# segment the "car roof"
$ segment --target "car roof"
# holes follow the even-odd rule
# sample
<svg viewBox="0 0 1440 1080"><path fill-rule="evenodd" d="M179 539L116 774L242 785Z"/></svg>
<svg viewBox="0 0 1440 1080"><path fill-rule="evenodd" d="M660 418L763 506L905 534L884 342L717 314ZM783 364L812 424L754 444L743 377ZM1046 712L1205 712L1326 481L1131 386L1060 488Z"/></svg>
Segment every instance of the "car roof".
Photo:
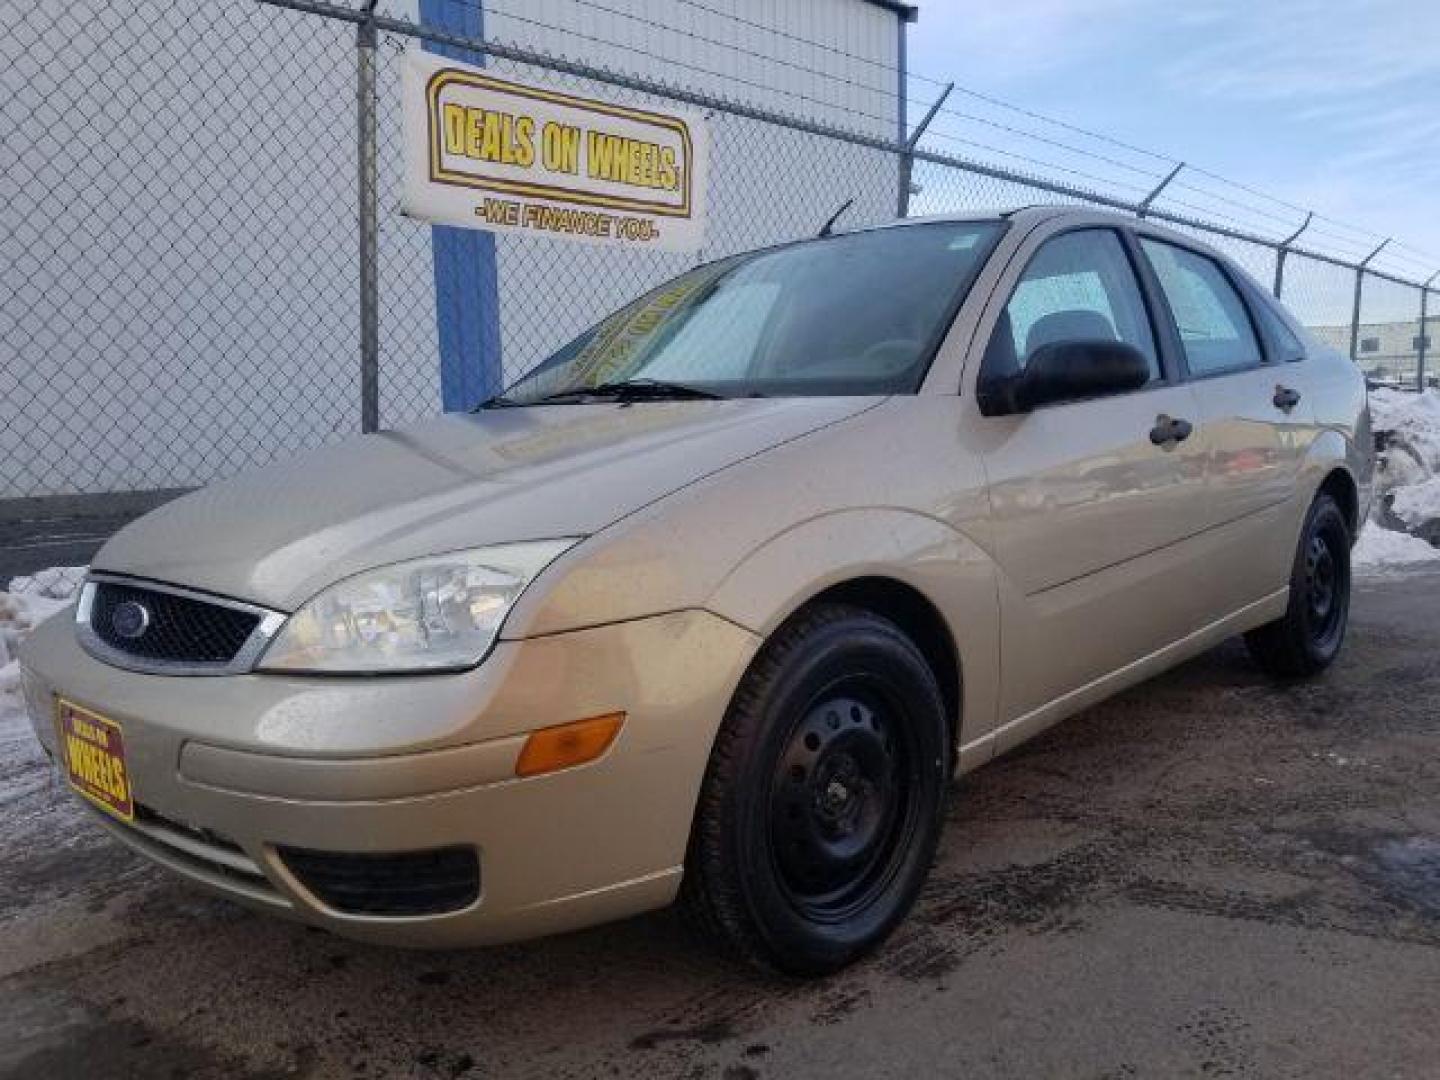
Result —
<svg viewBox="0 0 1440 1080"><path fill-rule="evenodd" d="M837 230L837 235L845 231L860 232L947 222L1012 221L1026 229L1059 218L1073 218L1078 223L1093 225L1116 224L1166 238L1202 252L1233 266L1235 261L1213 245L1193 235L1167 226L1150 218L1140 218L1134 214L1097 206L1061 204L1026 204L1018 207L956 212L896 219L882 224L850 230Z"/></svg>
<svg viewBox="0 0 1440 1080"><path fill-rule="evenodd" d="M1025 204L1018 206L942 213L896 219L872 228L888 228L937 223L1010 220L1030 224L1062 216L1084 217L1087 221L1099 218L1134 224L1137 219L1132 215L1097 207L1059 204Z"/></svg>

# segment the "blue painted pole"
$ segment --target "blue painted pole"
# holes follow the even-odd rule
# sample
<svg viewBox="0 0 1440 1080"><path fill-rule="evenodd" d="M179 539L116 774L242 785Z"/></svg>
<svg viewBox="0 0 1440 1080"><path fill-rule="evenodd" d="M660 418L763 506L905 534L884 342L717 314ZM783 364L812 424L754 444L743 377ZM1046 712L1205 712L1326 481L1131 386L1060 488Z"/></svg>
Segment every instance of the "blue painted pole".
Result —
<svg viewBox="0 0 1440 1080"><path fill-rule="evenodd" d="M495 236L489 232L434 224L432 239L442 407L447 412L467 410L503 389L498 281ZM420 23L466 37L483 38L483 14L481 0L419 0ZM474 65L483 65L485 57L472 51L433 42L424 45L429 50Z"/></svg>

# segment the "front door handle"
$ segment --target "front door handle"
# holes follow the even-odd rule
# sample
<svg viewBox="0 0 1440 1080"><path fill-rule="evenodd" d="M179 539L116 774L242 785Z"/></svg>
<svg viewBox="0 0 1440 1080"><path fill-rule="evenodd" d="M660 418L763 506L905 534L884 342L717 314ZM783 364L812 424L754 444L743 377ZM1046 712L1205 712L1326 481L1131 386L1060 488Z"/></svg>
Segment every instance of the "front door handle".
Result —
<svg viewBox="0 0 1440 1080"><path fill-rule="evenodd" d="M1169 449L1188 438L1193 430L1192 424L1186 420L1161 414L1149 434L1150 440L1154 445Z"/></svg>
<svg viewBox="0 0 1440 1080"><path fill-rule="evenodd" d="M1301 392L1277 383L1274 395L1272 399L1274 406L1288 413L1298 404L1301 398Z"/></svg>

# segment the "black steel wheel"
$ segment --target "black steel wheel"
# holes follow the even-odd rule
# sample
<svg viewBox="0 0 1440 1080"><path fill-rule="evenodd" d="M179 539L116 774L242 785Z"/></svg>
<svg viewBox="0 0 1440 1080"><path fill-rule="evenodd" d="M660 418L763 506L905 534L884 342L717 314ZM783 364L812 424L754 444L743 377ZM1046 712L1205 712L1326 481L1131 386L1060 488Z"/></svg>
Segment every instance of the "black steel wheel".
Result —
<svg viewBox="0 0 1440 1080"><path fill-rule="evenodd" d="M1351 583L1350 557L1352 538L1345 516L1333 498L1324 492L1317 496L1306 517L1292 569L1289 602L1284 616L1245 635L1252 656L1267 671L1280 677L1297 677L1315 674L1329 665L1339 652L1347 630Z"/></svg>
<svg viewBox="0 0 1440 1080"><path fill-rule="evenodd" d="M893 625L870 612L839 605L817 605L778 630L746 675L716 739L695 820L681 898L694 923L729 950L792 974L820 974L843 966L877 945L904 916L915 899L933 857L949 766L949 728L939 688L920 651Z"/></svg>
<svg viewBox="0 0 1440 1080"><path fill-rule="evenodd" d="M797 721L773 772L768 843L780 887L792 905L812 919L823 922L841 921L866 905L887 885L897 857L914 834L918 807L915 795L920 782L913 735L898 711L885 698L883 686L866 686L862 677L828 689Z"/></svg>
<svg viewBox="0 0 1440 1080"><path fill-rule="evenodd" d="M1331 532L1317 532L1309 537L1304 556L1305 579L1304 584L1307 632L1316 647L1333 653L1345 628L1344 610L1348 591L1348 537Z"/></svg>

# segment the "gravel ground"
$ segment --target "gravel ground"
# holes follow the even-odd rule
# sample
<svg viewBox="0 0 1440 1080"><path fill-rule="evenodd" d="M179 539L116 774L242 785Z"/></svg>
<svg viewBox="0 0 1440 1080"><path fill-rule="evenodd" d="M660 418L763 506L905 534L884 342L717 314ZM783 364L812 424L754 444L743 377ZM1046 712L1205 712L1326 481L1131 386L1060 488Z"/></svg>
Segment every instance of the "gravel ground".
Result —
<svg viewBox="0 0 1440 1080"><path fill-rule="evenodd" d="M1237 641L1079 717L966 779L954 792L939 859L918 910L878 956L834 978L809 984L769 978L719 962L689 943L670 912L524 946L463 953L405 953L357 945L208 899L138 860L90 825L34 756L18 724L0 729L0 757L8 774L0 799L0 1075L20 1077L522 1076L789 1077L1435 1077L1440 1046L1440 572L1368 577L1356 597L1351 637L1339 666L1317 682L1282 688L1263 679Z"/></svg>

